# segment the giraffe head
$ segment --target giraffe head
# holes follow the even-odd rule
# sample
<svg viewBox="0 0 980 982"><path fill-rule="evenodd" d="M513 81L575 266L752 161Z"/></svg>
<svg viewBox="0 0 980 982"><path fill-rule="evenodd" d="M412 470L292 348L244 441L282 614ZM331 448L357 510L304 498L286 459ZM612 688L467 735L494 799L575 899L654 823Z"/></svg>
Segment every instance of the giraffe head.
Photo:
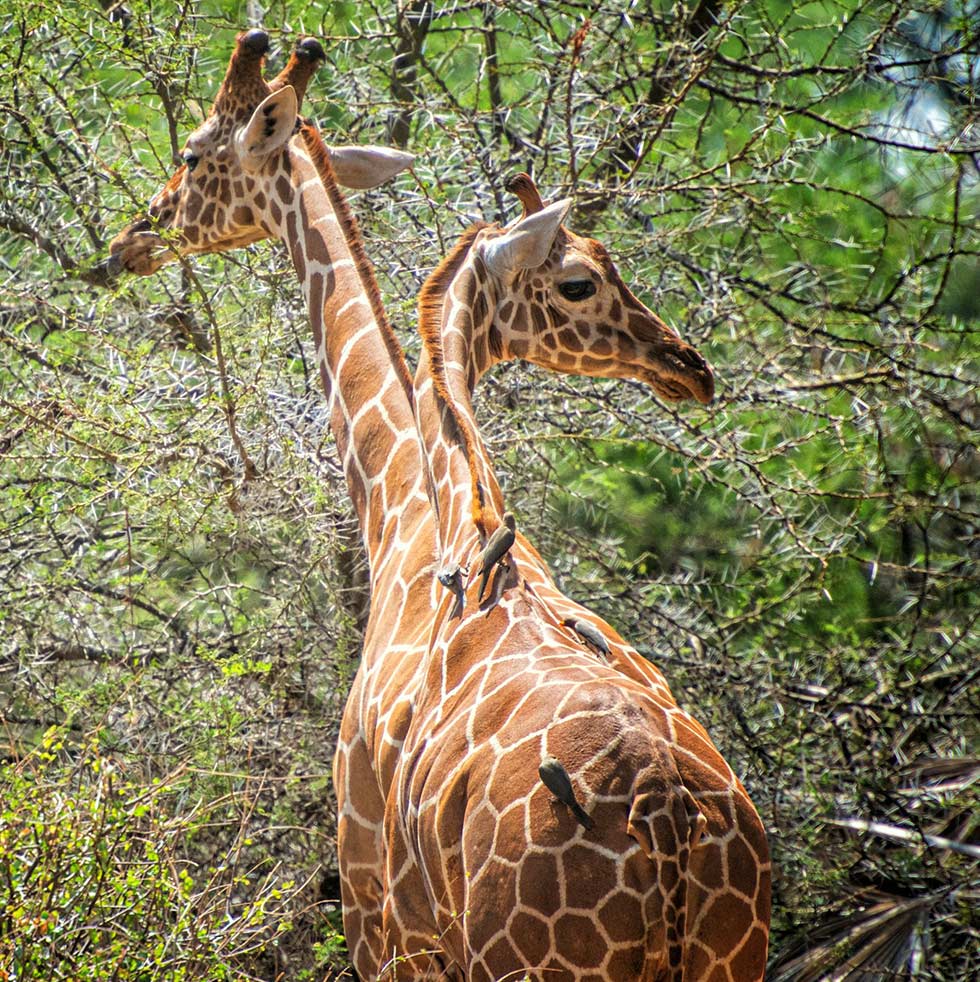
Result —
<svg viewBox="0 0 980 982"><path fill-rule="evenodd" d="M488 347L498 358L520 358L563 373L641 380L667 401L691 398L706 404L713 398L714 380L708 361L629 291L606 250L599 242L576 235L561 224L571 205L568 199L545 206L529 176L520 174L507 185L521 200L525 210L520 220L502 232L492 227L479 232L473 245L496 289L496 300Z"/></svg>
<svg viewBox="0 0 980 982"><path fill-rule="evenodd" d="M181 154L183 163L150 202L147 217L135 222L118 234L111 243L107 270L111 275L124 270L146 276L180 255L221 252L249 244L272 235L269 218L275 220L276 202L288 187L288 147L300 124L298 110L310 78L325 56L322 46L312 37L299 42L284 70L271 82L263 79L262 66L270 44L267 33L253 29L239 35L224 78L206 121L188 136ZM382 147L331 147L330 156L337 182L350 188L369 188L387 181L411 162L412 155Z"/></svg>

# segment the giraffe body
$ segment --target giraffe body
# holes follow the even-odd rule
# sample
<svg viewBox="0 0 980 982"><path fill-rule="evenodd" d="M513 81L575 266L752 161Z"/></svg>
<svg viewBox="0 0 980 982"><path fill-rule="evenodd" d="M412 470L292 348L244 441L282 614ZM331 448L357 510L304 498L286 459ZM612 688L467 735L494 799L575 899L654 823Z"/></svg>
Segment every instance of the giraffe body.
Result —
<svg viewBox="0 0 980 982"><path fill-rule="evenodd" d="M413 391L400 349L385 318L358 235L334 180L331 159L355 187L393 175L407 159L383 153L327 150L295 114L318 53L305 41L278 78L267 84L260 74L268 39L259 31L241 35L210 116L186 143L185 164L150 204L150 220L135 223L113 240L111 266L147 275L176 254L223 251L275 235L286 243L306 297L332 426L369 558L372 598L362 658L345 711L335 764L345 930L360 977L473 978L749 980L762 977L768 919L768 856L762 827L744 791L700 726L677 707L661 674L596 617L561 594L534 548L518 532L493 586L494 603L480 608L475 581L465 584L465 607L437 581L437 571L455 563L471 570L503 514L503 498L473 422L469 394L482 371L500 357L524 357L561 371L642 378L669 398L710 398L711 375L702 358L630 296L600 252L570 249L555 206L549 211L523 196L532 223L513 237L492 226L465 237L439 300L441 348L427 347ZM579 318L559 308L558 320L537 299L548 293L545 273L529 266L511 283L508 266L533 261L547 268L556 261L577 280L613 281L621 315ZM545 753L562 761L596 825L589 831L553 802L536 771ZM604 662L567 636L566 620L593 622L610 644ZM624 342L613 343L610 321L625 327Z"/></svg>
<svg viewBox="0 0 980 982"><path fill-rule="evenodd" d="M560 593L536 551L519 532L508 546L510 568L496 604L487 610L469 602L461 619L438 615L412 717L402 743L388 803L399 807L402 867L389 862L389 882L398 883L405 865L417 864L435 920L427 926L441 953L428 969L480 980L513 977L584 979L759 979L764 972L769 916L769 856L763 828L739 781L696 721L677 706L662 675L609 627ZM415 380L416 411L437 504L439 548L446 560L483 571L486 547L513 526L502 518L503 497L478 433L470 402L474 384L494 361L519 355L561 372L641 378L666 397L711 399L713 380L704 360L626 290L601 245L578 238L561 225L568 203L545 206L538 206L512 229L479 226L466 236L422 292L422 331L426 345ZM589 829L572 810L555 806L537 770L548 755L561 761L588 807ZM406 950L418 903L402 918L397 896L386 900L385 931ZM568 636L569 625L604 656L601 660Z"/></svg>

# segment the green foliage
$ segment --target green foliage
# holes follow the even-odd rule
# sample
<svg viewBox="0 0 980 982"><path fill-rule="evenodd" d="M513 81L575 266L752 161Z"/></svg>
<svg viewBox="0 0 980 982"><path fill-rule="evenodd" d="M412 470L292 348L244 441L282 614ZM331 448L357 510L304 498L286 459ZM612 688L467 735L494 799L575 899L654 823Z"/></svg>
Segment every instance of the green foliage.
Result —
<svg viewBox="0 0 980 982"><path fill-rule="evenodd" d="M5 858L0 883L0 978L9 979L41 978L77 982L109 980L237 980L245 977L238 966L253 952L275 942L290 926L283 912L295 890L293 883L257 869L235 872L241 841L234 841L226 862L203 873L184 858L187 842L201 837L220 814L220 798L189 807L179 794L187 779L178 772L150 782L131 777L119 762L103 752L96 736L72 747L68 730L51 728L32 755L0 771L0 852ZM251 897L243 903L234 899L244 886L250 886Z"/></svg>
<svg viewBox="0 0 980 982"><path fill-rule="evenodd" d="M977 824L978 400L977 95L978 5L765 1L689 3L299 4L284 0L266 11L274 72L299 32L325 39L328 55L304 106L336 142L386 142L402 123L417 165L393 187L353 198L391 317L414 353L413 299L423 279L471 219L515 216L503 182L516 169L531 169L548 196L576 196L572 227L606 243L635 292L711 359L719 388L711 407L665 406L635 385L570 380L514 366L487 379L477 408L509 501L567 592L596 609L656 662L744 779L770 831L776 870L773 978L976 978ZM0 823L0 972L16 978L325 978L344 974L329 769L339 715L356 662L365 605L363 562L329 441L300 293L280 249L262 244L107 289L92 264L171 173L173 157L208 107L250 5L223 2L48 5L10 0L0 14L0 351L0 718L4 763Z"/></svg>

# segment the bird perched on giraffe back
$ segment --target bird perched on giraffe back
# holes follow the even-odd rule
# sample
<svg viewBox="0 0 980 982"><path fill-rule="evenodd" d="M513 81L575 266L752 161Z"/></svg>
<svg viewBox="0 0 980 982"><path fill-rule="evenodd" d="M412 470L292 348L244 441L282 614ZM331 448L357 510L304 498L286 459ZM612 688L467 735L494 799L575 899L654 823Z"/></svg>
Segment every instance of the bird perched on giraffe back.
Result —
<svg viewBox="0 0 980 982"><path fill-rule="evenodd" d="M610 647L605 637L599 629L589 621L583 619L567 618L563 623L578 635L586 646L604 655L610 655Z"/></svg>
<svg viewBox="0 0 980 982"><path fill-rule="evenodd" d="M506 512L502 517L502 523L489 538L485 547L477 561L480 578L478 593L478 602L482 602L487 583L496 567L500 564L514 543L515 539L516 522L512 513Z"/></svg>
<svg viewBox="0 0 980 982"><path fill-rule="evenodd" d="M570 809L579 823L589 830L593 828L595 823L577 800L567 770L557 759L549 755L543 758L538 770L541 780L557 799Z"/></svg>

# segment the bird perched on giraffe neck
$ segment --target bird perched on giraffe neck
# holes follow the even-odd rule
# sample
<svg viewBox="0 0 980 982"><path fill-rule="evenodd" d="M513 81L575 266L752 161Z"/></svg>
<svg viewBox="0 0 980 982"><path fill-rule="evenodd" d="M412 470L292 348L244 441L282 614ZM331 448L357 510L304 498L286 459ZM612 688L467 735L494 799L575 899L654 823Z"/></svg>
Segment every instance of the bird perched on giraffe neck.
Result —
<svg viewBox="0 0 980 982"><path fill-rule="evenodd" d="M454 606L450 618L461 616L465 607L465 591L463 585L463 578L464 572L458 563L437 572L437 578L442 585L451 591L455 598Z"/></svg>
<svg viewBox="0 0 980 982"><path fill-rule="evenodd" d="M496 567L501 563L515 541L516 522L512 513L506 511L502 517L502 523L490 537L476 564L480 577L478 596L478 602L482 602L487 583Z"/></svg>

